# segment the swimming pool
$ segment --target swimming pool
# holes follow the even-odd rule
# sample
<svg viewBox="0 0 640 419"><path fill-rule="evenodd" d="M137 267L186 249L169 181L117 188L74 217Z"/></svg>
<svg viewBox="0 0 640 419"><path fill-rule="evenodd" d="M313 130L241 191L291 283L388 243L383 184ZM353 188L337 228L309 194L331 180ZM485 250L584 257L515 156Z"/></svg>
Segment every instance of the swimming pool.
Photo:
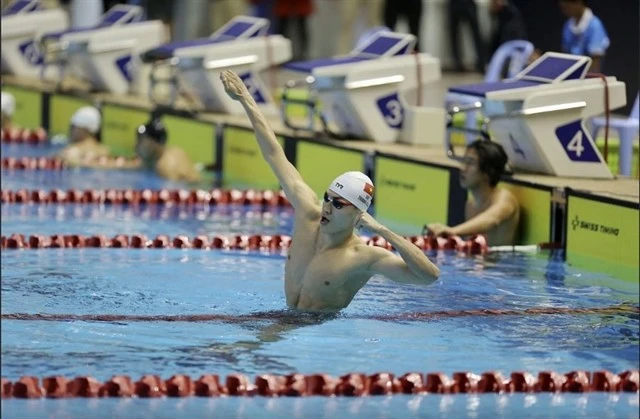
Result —
<svg viewBox="0 0 640 419"><path fill-rule="evenodd" d="M572 268L564 263L560 253L503 253L462 257L452 252L430 252L442 270L441 280L429 287L400 285L375 276L346 309L336 316L303 316L286 310L282 279L285 257L279 252L235 250L83 248L81 249L2 250L2 376L16 382L21 376L92 376L104 383L115 374L129 374L134 381L145 374L156 374L166 379L175 374L189 374L194 380L203 374L246 374L251 380L259 374L324 373L337 377L352 372L375 373L442 372L450 376L459 371L499 371L507 378L512 371L595 371L604 369L617 373L638 368L639 348L638 285ZM637 417L638 393L407 395L355 398L247 398L2 400L2 417L92 417L246 417L256 414L271 417L449 417L520 416ZM289 208L257 208L253 206L140 206L85 204L2 204L2 235L21 234L156 235L291 234L293 216ZM178 188L186 185L167 183L148 174L67 170L55 173L44 171L2 171L2 190L70 188Z"/></svg>

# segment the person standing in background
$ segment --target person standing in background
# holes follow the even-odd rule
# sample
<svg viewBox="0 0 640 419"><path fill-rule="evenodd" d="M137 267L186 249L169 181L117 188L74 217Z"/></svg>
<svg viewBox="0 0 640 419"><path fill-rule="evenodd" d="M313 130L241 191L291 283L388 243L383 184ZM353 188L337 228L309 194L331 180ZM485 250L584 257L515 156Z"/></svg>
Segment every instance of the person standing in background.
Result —
<svg viewBox="0 0 640 419"><path fill-rule="evenodd" d="M475 0L449 0L449 26L451 47L456 71L464 71L464 67L460 51L460 24L463 20L468 22L471 30L476 52L476 64L475 68L477 72L484 73L487 61L485 55L485 49L483 40L480 31L477 14L477 8Z"/></svg>
<svg viewBox="0 0 640 419"><path fill-rule="evenodd" d="M609 37L601 20L593 14L592 10L587 5L587 0L560 0L560 7L564 15L569 18L564 26L562 34L562 48L563 52L576 55L587 56L592 58L591 72L600 72L602 68L602 60L610 44Z"/></svg>
<svg viewBox="0 0 640 419"><path fill-rule="evenodd" d="M342 55L349 53L354 47L354 28L358 19L361 15L364 19L365 29L370 29L380 25L382 20L382 0L332 0L337 4L341 20L341 26L337 54Z"/></svg>
<svg viewBox="0 0 640 419"><path fill-rule="evenodd" d="M422 6L422 0L386 0L384 10L384 25L394 31L399 16L406 18L410 33L416 37L415 51L420 52L420 46L419 41L423 7Z"/></svg>
<svg viewBox="0 0 640 419"><path fill-rule="evenodd" d="M493 19L492 32L490 44L490 55L492 56L501 45L506 42L516 40L528 40L527 31L521 14L512 1L506 0L490 0L489 10Z"/></svg>
<svg viewBox="0 0 640 419"><path fill-rule="evenodd" d="M274 13L276 20L276 33L285 36L291 39L297 38L299 41L298 48L294 42L293 60L298 61L305 60L308 55L309 41L308 18L314 11L312 0L275 0L274 9ZM293 22L297 31L296 37L292 34L287 35L291 28Z"/></svg>

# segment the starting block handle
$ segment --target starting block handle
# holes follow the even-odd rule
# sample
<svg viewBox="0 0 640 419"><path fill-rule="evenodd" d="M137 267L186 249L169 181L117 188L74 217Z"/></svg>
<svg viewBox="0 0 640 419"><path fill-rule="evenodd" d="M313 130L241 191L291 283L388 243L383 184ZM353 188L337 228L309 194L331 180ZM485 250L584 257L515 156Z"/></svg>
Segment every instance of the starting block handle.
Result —
<svg viewBox="0 0 640 419"><path fill-rule="evenodd" d="M513 118L524 117L533 115L570 110L581 109L586 107L587 105L585 101L577 101L579 102L574 102L542 106L508 112L503 114L491 115L489 120Z"/></svg>
<svg viewBox="0 0 640 419"><path fill-rule="evenodd" d="M445 140L445 145L447 156L453 160L460 161L461 156L456 155L454 147L451 141L451 135L452 131L468 133L474 134L486 140L492 140L487 129L487 123L486 119L482 129L462 127L457 127L453 125L453 116L460 113L467 113L475 111L482 108L483 106L482 102L477 101L472 103L464 105L456 105L447 111L447 126L446 124L447 134Z"/></svg>
<svg viewBox="0 0 640 419"><path fill-rule="evenodd" d="M285 126L293 130L310 131L315 131L315 117L317 113L317 98L315 92L311 87L315 80L314 76L308 76L304 79L300 80L291 80L286 83L282 93L281 102L281 112ZM306 125L297 125L291 120L287 110L289 105L302 105L306 107L308 112L308 120ZM308 99L291 98L291 90L301 87L305 87L310 94Z"/></svg>

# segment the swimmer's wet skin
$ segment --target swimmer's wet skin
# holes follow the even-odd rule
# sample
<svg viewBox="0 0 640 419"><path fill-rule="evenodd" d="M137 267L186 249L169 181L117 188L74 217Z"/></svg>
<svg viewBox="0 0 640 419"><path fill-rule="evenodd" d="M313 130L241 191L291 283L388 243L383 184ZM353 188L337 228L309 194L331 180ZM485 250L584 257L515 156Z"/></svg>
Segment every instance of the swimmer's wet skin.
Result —
<svg viewBox="0 0 640 419"><path fill-rule="evenodd" d="M397 282L426 285L433 283L439 277L439 270L420 249L376 221L367 211L373 199L374 184L365 174L358 172L347 172L337 177L329 186L320 205L314 191L306 184L297 170L287 159L272 129L241 79L232 71L222 71L221 80L228 95L241 103L253 127L262 154L278 179L287 197L295 210L294 231L285 270L285 290L287 305L291 308L307 311L337 311L348 306L355 295L373 275L379 274ZM397 254L381 248L369 246L353 231L357 228L364 228L388 241L396 249Z"/></svg>

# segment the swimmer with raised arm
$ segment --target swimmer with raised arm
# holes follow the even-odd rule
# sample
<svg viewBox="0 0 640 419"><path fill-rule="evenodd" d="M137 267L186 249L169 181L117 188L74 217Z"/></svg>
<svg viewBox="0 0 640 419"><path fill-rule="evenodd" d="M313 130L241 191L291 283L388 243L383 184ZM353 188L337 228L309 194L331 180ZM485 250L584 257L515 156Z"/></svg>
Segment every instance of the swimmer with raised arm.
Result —
<svg viewBox="0 0 640 419"><path fill-rule="evenodd" d="M263 156L274 172L295 212L293 236L285 268L285 290L287 305L291 308L313 311L335 311L345 308L373 275L378 274L401 283L428 285L436 281L439 275L439 270L418 247L379 223L366 212L371 203L374 189L372 181L361 172L347 172L337 177L330 185L324 196L321 206L314 191L306 184L297 170L287 159L272 129L238 75L230 71L222 71L221 80L228 95L242 104L250 120ZM354 232L354 228L364 228L388 241L396 250L398 254L379 247L369 246Z"/></svg>

